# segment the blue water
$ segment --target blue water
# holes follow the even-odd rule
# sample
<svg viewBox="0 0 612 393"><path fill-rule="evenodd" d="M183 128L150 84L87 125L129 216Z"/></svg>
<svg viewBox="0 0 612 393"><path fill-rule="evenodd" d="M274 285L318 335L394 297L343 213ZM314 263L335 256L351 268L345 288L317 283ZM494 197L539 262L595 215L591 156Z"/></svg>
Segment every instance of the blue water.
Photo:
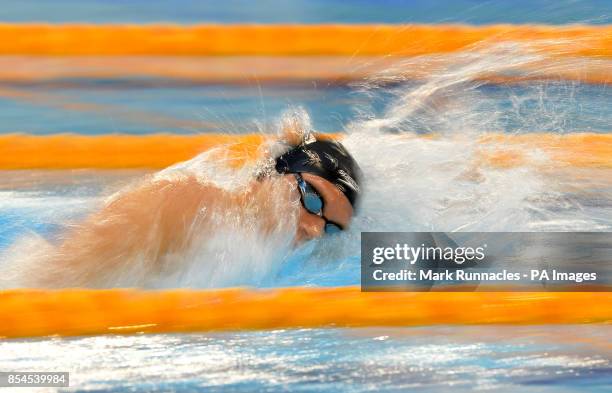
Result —
<svg viewBox="0 0 612 393"><path fill-rule="evenodd" d="M67 132L82 134L103 134L110 133L143 134L164 132L182 134L215 133L253 133L272 126L282 111L292 105L302 105L312 114L315 128L325 132L336 132L341 130L351 117L351 107L358 103L359 98L354 96L348 88L339 87L327 89L314 86L294 87L270 86L239 86L151 87L109 87L98 83L81 88L63 88L33 87L11 88L15 91L39 98L35 100L22 99L16 94L8 95L0 93L0 111L3 115L3 120L0 124L0 133L21 132L33 134L49 134Z"/></svg>
<svg viewBox="0 0 612 393"><path fill-rule="evenodd" d="M481 24L504 23L533 23L556 24L578 23L599 24L609 23L612 15L612 3L606 0L516 0L512 1L496 0L379 0L356 0L352 1L336 0L294 0L290 1L276 0L250 1L231 0L227 1L167 0L160 1L134 0L68 0L46 1L22 0L3 0L0 21L11 22L22 22L41 21L56 23L68 22L115 23L150 23L155 22L194 23L212 22L217 23L460 23Z"/></svg>
<svg viewBox="0 0 612 393"><path fill-rule="evenodd" d="M91 135L111 133L144 134L164 132L182 134L275 132L280 114L291 106L302 106L310 113L314 128L321 132L342 132L346 125L357 118L359 109L365 106L371 107L373 113L380 115L389 100L389 89L374 96L367 96L350 87L309 85L286 87L274 85L246 86L231 85L146 87L129 85L128 80L125 87L118 88L96 83L79 88L51 88L46 86L12 87L10 95L0 89L0 111L2 118L0 133L20 132L40 135L66 132ZM481 95L478 110L499 113L496 123L490 125L491 132L608 132L612 109L612 96L605 85L571 83L557 81L533 83L529 85L484 85L475 90ZM418 132L434 131L435 121L414 128ZM37 99L22 99L21 93ZM407 89L401 85L394 90Z"/></svg>

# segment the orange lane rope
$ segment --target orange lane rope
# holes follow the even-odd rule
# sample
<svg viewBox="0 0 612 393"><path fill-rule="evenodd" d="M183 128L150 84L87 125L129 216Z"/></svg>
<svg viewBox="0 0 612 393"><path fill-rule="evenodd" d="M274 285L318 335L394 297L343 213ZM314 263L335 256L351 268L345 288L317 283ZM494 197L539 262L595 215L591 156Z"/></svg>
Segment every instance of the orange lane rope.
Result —
<svg viewBox="0 0 612 393"><path fill-rule="evenodd" d="M63 290L13 290L0 292L0 337L9 338L60 335L64 336L110 334L197 332L211 331L298 328L437 325L442 324L470 325L475 324L551 324L612 323L612 294L607 292L549 292L545 293L523 292L424 292L363 293L356 287L311 288L295 287L285 289L263 290L246 289L145 291L132 289L98 290L71 289Z"/></svg>
<svg viewBox="0 0 612 393"><path fill-rule="evenodd" d="M565 56L609 57L612 53L612 26L581 25L561 26L527 25L498 25L480 26L458 25L210 25L102 25L0 24L0 55L189 55L197 56L234 55L271 55L275 56L318 55L364 56L393 54L407 56L453 52L485 40L521 42L538 42L538 49Z"/></svg>
<svg viewBox="0 0 612 393"><path fill-rule="evenodd" d="M255 134L244 135L210 134L191 136L182 135L160 134L142 136L132 135L117 135L111 134L96 136L87 136L71 134L61 134L46 136L39 136L20 134L0 135L0 169L65 169L84 168L107 169L136 168L162 168L191 158L202 152L218 146L225 145L232 156L240 163L256 154L257 147L263 142L263 136Z"/></svg>
<svg viewBox="0 0 612 393"><path fill-rule="evenodd" d="M202 152L214 147L223 146L227 149L227 157L230 165L239 166L252 159L257 157L257 149L266 137L260 134L231 135L227 134L176 135L170 134L157 134L140 136L115 134L95 136L89 136L70 134L58 134L43 136L20 134L0 134L0 170L19 169L66 169L89 168L96 169L163 168L178 162L189 159ZM513 167L530 163L530 153L538 150L547 154L554 165L595 168L612 168L612 134L577 133L562 135L543 133L533 133L520 135L486 134L479 139L481 148L475 158L479 163L499 167Z"/></svg>

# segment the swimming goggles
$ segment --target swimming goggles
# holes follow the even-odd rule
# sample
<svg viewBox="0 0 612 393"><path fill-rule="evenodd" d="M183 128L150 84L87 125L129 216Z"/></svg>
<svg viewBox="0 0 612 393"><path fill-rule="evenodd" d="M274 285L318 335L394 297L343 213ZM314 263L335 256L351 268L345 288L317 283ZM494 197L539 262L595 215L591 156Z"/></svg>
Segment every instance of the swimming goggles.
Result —
<svg viewBox="0 0 612 393"><path fill-rule="evenodd" d="M337 233L343 230L342 226L327 219L323 214L324 201L320 194L316 190L314 187L304 180L300 173L296 173L295 175L301 196L301 202L305 209L310 213L321 217L325 222L325 233L330 234Z"/></svg>

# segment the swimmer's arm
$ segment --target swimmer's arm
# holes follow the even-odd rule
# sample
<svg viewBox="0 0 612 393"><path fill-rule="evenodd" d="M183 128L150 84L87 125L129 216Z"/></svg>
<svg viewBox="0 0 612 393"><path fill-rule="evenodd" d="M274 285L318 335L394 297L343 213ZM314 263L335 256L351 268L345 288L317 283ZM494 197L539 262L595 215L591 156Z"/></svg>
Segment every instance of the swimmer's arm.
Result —
<svg viewBox="0 0 612 393"><path fill-rule="evenodd" d="M51 261L49 274L42 285L48 286L67 285L91 285L96 282L104 282L104 278L124 268L126 264L141 261L147 265L140 269L163 269L163 256L167 253L186 247L190 240L190 229L207 221L205 210L219 207L221 200L228 200L223 191L213 186L200 183L193 177L178 179L147 182L129 191L121 193L99 211L65 233L63 239Z"/></svg>

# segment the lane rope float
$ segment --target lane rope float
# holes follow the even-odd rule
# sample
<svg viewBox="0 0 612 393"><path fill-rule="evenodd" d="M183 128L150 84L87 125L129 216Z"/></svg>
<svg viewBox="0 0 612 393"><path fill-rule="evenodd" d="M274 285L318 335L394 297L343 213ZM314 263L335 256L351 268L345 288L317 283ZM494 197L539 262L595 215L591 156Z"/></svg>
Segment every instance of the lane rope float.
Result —
<svg viewBox="0 0 612 393"><path fill-rule="evenodd" d="M0 337L11 338L57 335L66 336L110 334L204 332L209 331L341 327L499 324L519 325L540 324L612 323L612 292L417 292L360 292L359 287L334 287L328 288L294 287L267 290L243 289L146 291L131 289L89 290L81 289L51 290L11 290L0 292Z"/></svg>
<svg viewBox="0 0 612 393"><path fill-rule="evenodd" d="M0 134L0 170L25 169L119 169L142 168L159 169L191 158L214 147L224 146L227 151L225 158L230 166L239 166L257 157L259 147L266 137L262 134L244 134L240 135L216 134L183 135L171 134L131 135L112 134L93 136L70 134L37 135L19 134ZM482 148L477 158L478 163L502 168L529 164L528 152L538 149L550 156L551 162L565 166L597 168L612 168L612 134L580 133L565 134L535 133L516 135L496 134L492 133L480 136L479 142ZM396 138L425 138L405 134Z"/></svg>

